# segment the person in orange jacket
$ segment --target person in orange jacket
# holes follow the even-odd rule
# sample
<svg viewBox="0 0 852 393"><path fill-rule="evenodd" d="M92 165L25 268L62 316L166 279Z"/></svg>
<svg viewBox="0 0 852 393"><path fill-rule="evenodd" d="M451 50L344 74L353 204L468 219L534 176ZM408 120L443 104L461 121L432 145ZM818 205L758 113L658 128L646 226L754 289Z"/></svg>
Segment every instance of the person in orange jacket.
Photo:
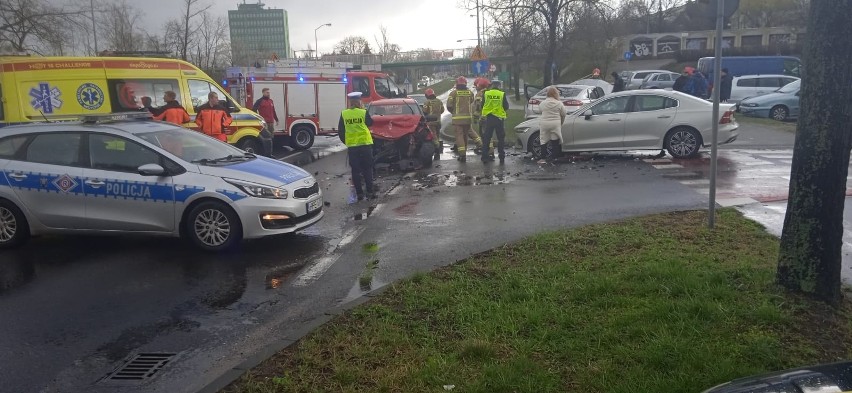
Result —
<svg viewBox="0 0 852 393"><path fill-rule="evenodd" d="M227 136L224 129L231 124L232 120L230 114L224 106L219 103L218 93L211 91L208 95L208 102L197 109L196 123L201 132L225 142L227 142Z"/></svg>
<svg viewBox="0 0 852 393"><path fill-rule="evenodd" d="M166 104L158 109L161 112L153 118L156 120L164 121L179 125L190 122L190 116L182 105L178 102L176 93L172 91L166 91L163 98Z"/></svg>

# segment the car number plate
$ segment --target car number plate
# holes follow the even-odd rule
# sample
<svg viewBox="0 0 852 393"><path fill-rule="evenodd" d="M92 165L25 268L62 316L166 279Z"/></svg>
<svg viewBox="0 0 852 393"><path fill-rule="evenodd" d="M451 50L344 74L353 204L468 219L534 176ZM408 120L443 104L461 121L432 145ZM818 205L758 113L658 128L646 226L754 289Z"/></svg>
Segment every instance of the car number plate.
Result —
<svg viewBox="0 0 852 393"><path fill-rule="evenodd" d="M322 199L321 197L319 198L314 200L307 203L307 212L310 213L318 209L322 206Z"/></svg>

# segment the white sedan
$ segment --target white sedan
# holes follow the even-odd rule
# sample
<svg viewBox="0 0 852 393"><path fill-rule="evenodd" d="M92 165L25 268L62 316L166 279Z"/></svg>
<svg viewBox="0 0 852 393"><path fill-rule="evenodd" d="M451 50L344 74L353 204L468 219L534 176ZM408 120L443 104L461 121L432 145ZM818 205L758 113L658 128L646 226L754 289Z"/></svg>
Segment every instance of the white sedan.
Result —
<svg viewBox="0 0 852 393"><path fill-rule="evenodd" d="M674 158L694 158L699 152L699 148L710 146L713 121L719 121L719 144L732 143L737 137L738 124L734 118L733 104L721 104L719 120L712 120L712 103L680 92L656 90L633 90L611 94L584 106L567 116L561 130L561 141L562 151L575 152L599 151L648 150L666 149ZM521 146L535 157L540 157L539 119L532 119L518 125L515 129Z"/></svg>

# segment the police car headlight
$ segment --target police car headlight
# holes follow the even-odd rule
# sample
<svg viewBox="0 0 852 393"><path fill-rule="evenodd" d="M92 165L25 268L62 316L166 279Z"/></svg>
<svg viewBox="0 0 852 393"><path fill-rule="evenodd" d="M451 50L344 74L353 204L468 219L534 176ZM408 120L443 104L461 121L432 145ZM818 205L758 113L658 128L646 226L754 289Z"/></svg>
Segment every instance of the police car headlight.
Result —
<svg viewBox="0 0 852 393"><path fill-rule="evenodd" d="M759 105L756 103L744 103L739 106L748 107L756 107Z"/></svg>
<svg viewBox="0 0 852 393"><path fill-rule="evenodd" d="M248 195L259 198L278 199L287 199L289 195L288 191L283 188L273 187L244 181L233 179L223 179L227 182L237 187Z"/></svg>

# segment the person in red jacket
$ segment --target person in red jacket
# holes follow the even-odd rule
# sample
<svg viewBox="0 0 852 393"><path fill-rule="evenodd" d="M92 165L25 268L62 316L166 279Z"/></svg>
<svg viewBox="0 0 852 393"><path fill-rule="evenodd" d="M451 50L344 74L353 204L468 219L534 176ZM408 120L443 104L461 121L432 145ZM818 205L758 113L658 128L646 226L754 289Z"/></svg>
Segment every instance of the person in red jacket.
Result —
<svg viewBox="0 0 852 393"><path fill-rule="evenodd" d="M262 88L262 97L255 102L253 106L253 111L257 112L266 122L270 126L274 123L275 127L279 125L279 120L276 113L273 100L270 97L270 88Z"/></svg>
<svg viewBox="0 0 852 393"><path fill-rule="evenodd" d="M227 136L224 129L231 124L232 120L231 115L224 106L219 103L218 95L215 91L208 94L208 102L197 109L196 123L201 132L225 142L227 142Z"/></svg>
<svg viewBox="0 0 852 393"><path fill-rule="evenodd" d="M167 104L159 108L160 114L155 116L154 119L169 122L178 125L190 122L190 116L182 105L178 102L176 93L172 91L166 91L164 94L164 100Z"/></svg>

